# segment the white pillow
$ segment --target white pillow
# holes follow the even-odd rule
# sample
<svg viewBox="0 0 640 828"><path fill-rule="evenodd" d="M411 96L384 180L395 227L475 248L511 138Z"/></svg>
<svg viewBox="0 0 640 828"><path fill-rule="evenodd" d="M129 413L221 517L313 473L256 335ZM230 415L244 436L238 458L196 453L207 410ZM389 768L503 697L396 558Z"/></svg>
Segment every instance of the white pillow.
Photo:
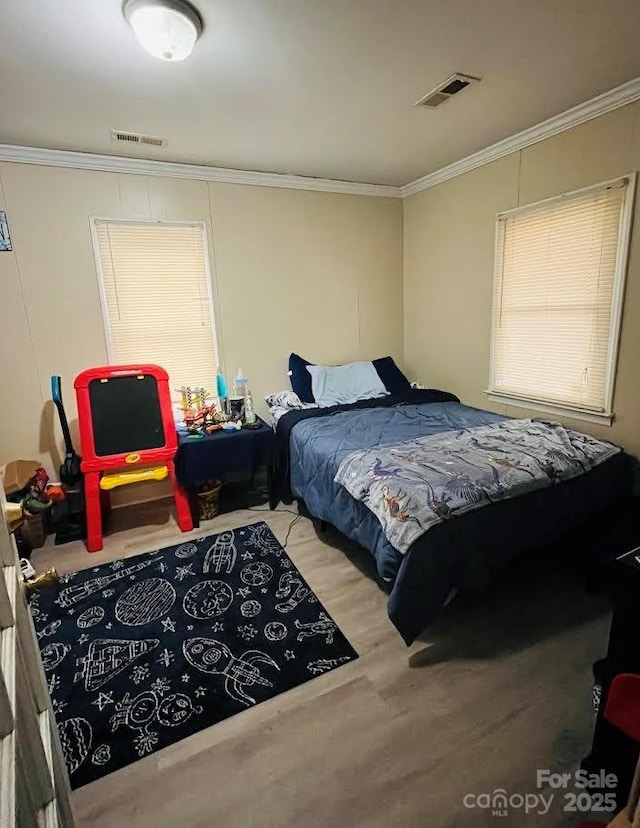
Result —
<svg viewBox="0 0 640 828"><path fill-rule="evenodd" d="M338 366L307 365L307 369L312 376L312 391L317 404L322 407L352 403L361 400L382 397L388 395L387 391L371 361L360 361Z"/></svg>

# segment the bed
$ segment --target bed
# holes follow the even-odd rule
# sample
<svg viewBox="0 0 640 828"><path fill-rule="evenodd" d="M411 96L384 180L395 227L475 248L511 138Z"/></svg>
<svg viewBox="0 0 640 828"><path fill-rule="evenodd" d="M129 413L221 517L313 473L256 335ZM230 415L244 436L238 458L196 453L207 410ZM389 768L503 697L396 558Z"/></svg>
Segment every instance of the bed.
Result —
<svg viewBox="0 0 640 828"><path fill-rule="evenodd" d="M434 390L414 390L346 405L290 411L279 418L276 429L283 501L301 500L312 517L329 523L373 554L379 576L389 587L388 614L408 645L436 618L454 589L480 589L508 560L560 539L631 491L631 472L629 458L620 452L578 477L542 489L482 506L428 528L403 554L390 543L376 514L334 480L342 463L359 451L405 443L434 435L488 428L510 419L501 415L464 405L454 395Z"/></svg>

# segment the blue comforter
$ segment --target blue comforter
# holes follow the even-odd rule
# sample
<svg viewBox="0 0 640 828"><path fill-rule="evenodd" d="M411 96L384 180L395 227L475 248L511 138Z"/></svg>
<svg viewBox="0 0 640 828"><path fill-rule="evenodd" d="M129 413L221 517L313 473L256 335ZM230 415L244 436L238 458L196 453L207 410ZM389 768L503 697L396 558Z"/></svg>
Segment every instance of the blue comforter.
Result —
<svg viewBox="0 0 640 828"><path fill-rule="evenodd" d="M334 481L340 462L356 450L399 443L441 433L501 422L507 417L456 403L452 395L440 394L448 402L422 402L413 400L434 398L415 394L408 400L371 401L371 406L361 403L334 409L293 412L281 418L276 431L281 445L286 444L290 488L293 496L303 500L311 514L330 523L373 554L380 577L392 585L389 602L389 616L408 644L435 618L453 588L482 586L508 558L534 545L552 540L562 531L585 519L590 512L604 507L627 491L629 480L616 456L586 475L555 487L487 506L437 526L417 540L406 555L401 555L388 541L376 516Z"/></svg>
<svg viewBox="0 0 640 828"><path fill-rule="evenodd" d="M309 511L318 518L328 521L374 554L380 576L387 581L394 581L403 557L385 537L377 518L334 480L342 460L356 450L394 444L444 432L502 421L505 417L452 402L423 404L402 404L388 408L384 407L339 412L326 417L306 419L295 426L290 437L291 490L295 496L303 498Z"/></svg>

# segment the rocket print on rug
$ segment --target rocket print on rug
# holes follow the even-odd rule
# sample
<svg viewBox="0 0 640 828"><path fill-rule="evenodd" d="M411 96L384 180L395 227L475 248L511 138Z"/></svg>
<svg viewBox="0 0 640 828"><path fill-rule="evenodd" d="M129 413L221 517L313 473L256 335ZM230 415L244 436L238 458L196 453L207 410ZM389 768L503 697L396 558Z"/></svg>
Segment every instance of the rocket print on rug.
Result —
<svg viewBox="0 0 640 828"><path fill-rule="evenodd" d="M61 576L59 585L32 595L31 609L72 788L77 788L265 700L358 658L356 653L264 522L154 551L136 557Z"/></svg>

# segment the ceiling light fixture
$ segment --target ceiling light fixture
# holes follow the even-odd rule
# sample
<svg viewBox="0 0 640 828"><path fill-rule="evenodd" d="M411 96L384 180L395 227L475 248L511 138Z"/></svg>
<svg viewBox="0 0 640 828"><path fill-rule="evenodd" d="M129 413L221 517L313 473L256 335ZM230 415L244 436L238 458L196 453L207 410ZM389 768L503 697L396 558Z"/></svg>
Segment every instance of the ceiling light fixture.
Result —
<svg viewBox="0 0 640 828"><path fill-rule="evenodd" d="M141 46L152 56L162 60L175 62L183 60L189 56L203 28L202 20L197 10L184 0L126 0L123 10L125 17Z"/></svg>

